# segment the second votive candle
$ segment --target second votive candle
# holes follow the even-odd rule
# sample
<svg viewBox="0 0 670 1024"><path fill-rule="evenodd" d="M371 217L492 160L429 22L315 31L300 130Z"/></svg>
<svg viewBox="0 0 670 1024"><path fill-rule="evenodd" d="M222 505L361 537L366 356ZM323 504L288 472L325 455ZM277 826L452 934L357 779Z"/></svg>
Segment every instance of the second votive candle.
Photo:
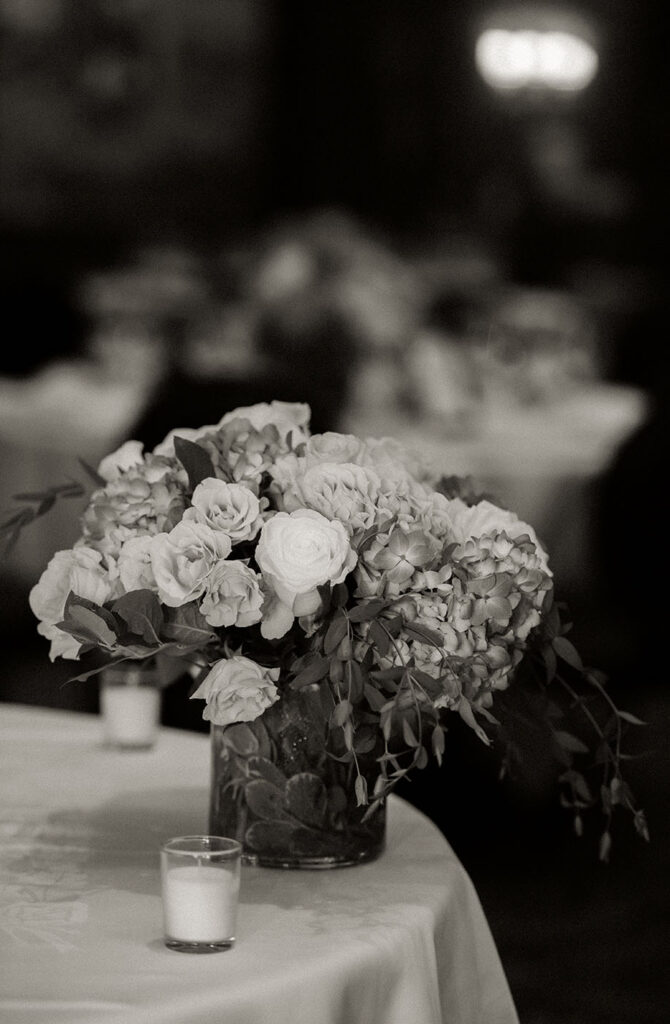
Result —
<svg viewBox="0 0 670 1024"><path fill-rule="evenodd" d="M161 850L161 870L165 943L169 948L183 952L215 952L231 948L235 943L237 910L240 884L241 846L237 841L225 837L207 836L187 836L170 840Z"/></svg>

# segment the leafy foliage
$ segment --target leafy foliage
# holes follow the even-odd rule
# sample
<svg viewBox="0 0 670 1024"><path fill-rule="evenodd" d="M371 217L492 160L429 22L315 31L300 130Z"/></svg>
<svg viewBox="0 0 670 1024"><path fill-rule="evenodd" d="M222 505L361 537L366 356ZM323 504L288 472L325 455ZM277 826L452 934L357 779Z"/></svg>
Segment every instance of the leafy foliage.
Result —
<svg viewBox="0 0 670 1024"><path fill-rule="evenodd" d="M57 502L62 499L83 497L87 493L85 487L76 481L71 481L37 492L31 492L21 493L13 496L13 501L21 503L21 507L7 511L0 520L0 555L5 558L18 540L23 530L39 518L50 512Z"/></svg>

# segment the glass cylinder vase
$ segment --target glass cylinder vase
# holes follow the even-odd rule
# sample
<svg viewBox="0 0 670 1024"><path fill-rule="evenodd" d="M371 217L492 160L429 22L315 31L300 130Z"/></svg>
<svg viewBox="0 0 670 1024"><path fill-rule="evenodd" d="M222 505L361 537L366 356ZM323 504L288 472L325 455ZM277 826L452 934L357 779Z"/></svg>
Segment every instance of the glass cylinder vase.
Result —
<svg viewBox="0 0 670 1024"><path fill-rule="evenodd" d="M383 803L367 818L368 806L358 806L355 791L356 765L336 759L327 753L328 730L317 686L284 692L281 699L254 721L226 726L211 726L211 760L210 833L236 838L242 845L245 864L282 868L328 868L350 866L377 858L385 845L386 809ZM357 767L372 789L379 768L372 756L360 754Z"/></svg>

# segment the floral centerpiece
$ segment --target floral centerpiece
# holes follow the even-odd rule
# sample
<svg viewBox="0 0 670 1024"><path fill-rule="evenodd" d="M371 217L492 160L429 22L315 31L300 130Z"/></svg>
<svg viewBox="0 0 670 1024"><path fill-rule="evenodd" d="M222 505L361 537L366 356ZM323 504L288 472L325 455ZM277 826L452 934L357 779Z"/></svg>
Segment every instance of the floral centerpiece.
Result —
<svg viewBox="0 0 670 1024"><path fill-rule="evenodd" d="M646 822L621 774L621 733L638 719L614 706L599 674L583 667L554 599L552 574L546 553L531 526L475 492L469 479L435 479L391 440L362 439L341 433L310 434L307 405L274 402L228 412L217 425L173 431L150 453L131 440L88 472L94 483L75 547L55 554L29 598L40 632L51 644L50 658L93 660L93 666L75 678L86 679L110 662L173 658L194 676L193 699L201 699L212 734L211 832L241 836L247 858L262 864L301 866L352 864L378 855L384 846L385 799L400 779L444 755L450 721L457 715L483 744L505 741L504 693L525 673L541 699L537 705L554 743L563 802L573 809L578 832L583 810L600 801L606 814L599 853L607 859L614 807L630 809L638 832L646 837ZM69 484L32 496L3 525L9 539L62 496L83 493L81 485ZM567 723L580 710L597 738L593 751ZM579 759L601 771L599 793L595 797ZM553 692L569 694L564 709Z"/></svg>

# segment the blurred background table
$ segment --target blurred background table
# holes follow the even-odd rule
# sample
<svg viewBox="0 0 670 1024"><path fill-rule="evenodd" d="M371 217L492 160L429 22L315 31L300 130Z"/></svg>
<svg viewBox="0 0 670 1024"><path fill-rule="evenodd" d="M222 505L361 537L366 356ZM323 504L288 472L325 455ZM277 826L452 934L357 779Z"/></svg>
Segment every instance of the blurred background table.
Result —
<svg viewBox="0 0 670 1024"><path fill-rule="evenodd" d="M648 399L640 389L602 382L590 382L553 402L527 406L501 401L484 405L473 429L460 435L451 432L439 420L405 415L379 408L349 416L342 429L363 436L393 436L443 475L472 476L476 487L532 525L547 549L561 588L582 586L591 560L589 531L593 528L592 502L595 485L608 470L620 446L643 425L648 414Z"/></svg>
<svg viewBox="0 0 670 1024"><path fill-rule="evenodd" d="M388 848L378 861L347 871L289 872L243 867L237 946L228 954L196 957L176 954L163 945L158 849L169 836L206 832L209 745L206 737L164 728L152 751L120 753L103 747L98 717L5 704L0 720L1 798L0 860L0 978L0 1020L5 1024L141 1024L208 1024L215 1020L235 1024L319 1022L323 1024L516 1024L517 1018L498 954L471 880L441 834L423 815L399 798L390 799Z"/></svg>
<svg viewBox="0 0 670 1024"><path fill-rule="evenodd" d="M81 361L64 362L44 368L33 376L22 378L0 377L0 477L2 481L1 508L8 509L13 495L41 491L73 479L82 480L87 478L78 460L82 459L95 468L103 457L126 440L126 433L147 400L148 387L145 381L112 381ZM48 517L34 525L27 541L3 565L3 571L10 571L29 586L36 582L54 552L72 545L80 534L79 519L87 500L74 499L55 506Z"/></svg>

